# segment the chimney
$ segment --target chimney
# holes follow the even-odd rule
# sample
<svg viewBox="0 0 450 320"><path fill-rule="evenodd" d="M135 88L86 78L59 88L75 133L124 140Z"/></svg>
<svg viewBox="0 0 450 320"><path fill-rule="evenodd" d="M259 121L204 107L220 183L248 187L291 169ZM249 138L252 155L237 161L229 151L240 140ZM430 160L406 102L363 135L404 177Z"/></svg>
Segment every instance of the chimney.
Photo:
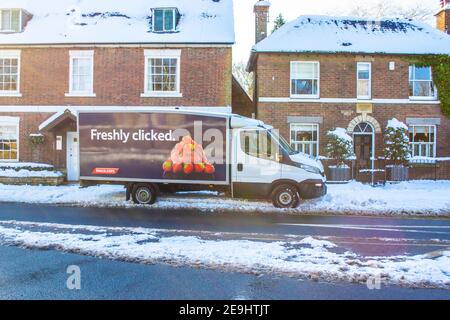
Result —
<svg viewBox="0 0 450 320"><path fill-rule="evenodd" d="M261 41L267 37L268 30L269 12L270 5L271 5L269 1L260 0L255 4L254 8L255 18L255 43L257 43Z"/></svg>
<svg viewBox="0 0 450 320"><path fill-rule="evenodd" d="M436 24L438 29L448 34L450 34L450 0L440 0L441 9L435 14L436 18Z"/></svg>

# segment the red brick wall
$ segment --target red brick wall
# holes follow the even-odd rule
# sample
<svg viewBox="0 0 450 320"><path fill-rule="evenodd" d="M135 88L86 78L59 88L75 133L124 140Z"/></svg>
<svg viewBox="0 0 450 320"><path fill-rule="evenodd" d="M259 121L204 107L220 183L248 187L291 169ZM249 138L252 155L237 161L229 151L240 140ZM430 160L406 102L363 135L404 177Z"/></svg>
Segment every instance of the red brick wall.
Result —
<svg viewBox="0 0 450 320"><path fill-rule="evenodd" d="M21 69L20 90L22 97L0 97L0 105L12 105L11 109L6 112L0 112L0 116L20 116L19 161L28 161L50 163L60 168L64 168L66 164L66 131L77 131L74 127L63 127L54 132L46 134L44 144L34 149L29 142L29 134L38 132L38 128L41 123L50 117L53 113L24 113L14 112L14 105L20 106L33 105L61 105L65 107L72 105L98 105L163 106L231 106L232 98L232 63L231 48L181 48L181 76L180 83L182 98L140 98L144 90L144 48L82 48L86 50L94 50L94 90L96 97L82 98L64 97L69 88L69 51L76 48L21 48ZM55 135L61 135L63 139L63 150L55 151Z"/></svg>
<svg viewBox="0 0 450 320"><path fill-rule="evenodd" d="M35 133L39 133L38 126L53 114L51 113L14 113L12 112L7 114L3 113L0 113L0 117L3 116L20 117L19 128L19 160L25 162L37 162L54 163L54 154L53 152L54 138L52 134L45 134L44 140L44 144L36 147L32 146L29 139L29 135Z"/></svg>
<svg viewBox="0 0 450 320"><path fill-rule="evenodd" d="M356 99L356 62L361 61L372 62L372 99L409 99L408 62L404 57L383 55L369 56L357 56L345 54L335 55L277 54L272 53L258 54L256 69L256 88L258 98L265 97L290 98L290 61L320 61L320 98L341 98ZM320 154L324 155L324 147L327 143L326 132L336 127L347 128L351 120L361 114L356 112L356 103L341 103L273 102L256 102L257 117L279 129L285 138L290 139L287 117L292 116L323 117L323 123L319 125L320 135ZM440 118L441 123L437 128L437 156L450 156L450 119L442 114L438 104L424 104L373 104L373 113L368 114L376 119L384 130L389 119L395 117L401 121L406 121L406 117ZM383 136L380 132L375 137L376 156L382 156ZM388 68L390 60L395 62L395 70L390 72Z"/></svg>
<svg viewBox="0 0 450 320"><path fill-rule="evenodd" d="M21 48L21 79L20 90L23 97L17 98L0 97L0 105L107 105L206 106L231 106L231 69L232 65L231 48L181 48L181 78L180 83L182 98L140 98L144 90L144 48L83 48L83 50L94 50L94 90L96 97L82 98L64 97L69 88L69 52L72 48Z"/></svg>
<svg viewBox="0 0 450 320"><path fill-rule="evenodd" d="M233 113L239 114L251 118L253 113L255 113L255 108L252 100L251 99L236 79L233 76L232 87L232 109Z"/></svg>
<svg viewBox="0 0 450 320"><path fill-rule="evenodd" d="M321 98L356 98L356 70L357 62L372 62L372 97L376 99L408 99L409 95L409 89L408 74L409 62L397 56L375 56L331 55L325 55L277 54L259 54L257 61L257 93L259 97L289 97L290 93L290 61L320 61L320 94ZM388 67L390 61L395 61L395 71L389 71Z"/></svg>
<svg viewBox="0 0 450 320"><path fill-rule="evenodd" d="M289 128L287 121L287 116L304 116L323 117L323 123L319 125L319 140L320 154L325 156L324 149L327 142L326 134L329 130L339 127L347 128L352 119L360 115L356 110L355 104L341 104L299 103L258 103L258 118L280 130L280 133L289 141L290 137ZM441 118L441 124L437 128L437 146L436 150L437 156L450 156L450 120L441 114L439 105L392 105L374 104L372 116L377 120L384 131L387 121L395 117L399 120L405 122L407 117ZM375 134L375 157L382 156L383 148L383 134Z"/></svg>

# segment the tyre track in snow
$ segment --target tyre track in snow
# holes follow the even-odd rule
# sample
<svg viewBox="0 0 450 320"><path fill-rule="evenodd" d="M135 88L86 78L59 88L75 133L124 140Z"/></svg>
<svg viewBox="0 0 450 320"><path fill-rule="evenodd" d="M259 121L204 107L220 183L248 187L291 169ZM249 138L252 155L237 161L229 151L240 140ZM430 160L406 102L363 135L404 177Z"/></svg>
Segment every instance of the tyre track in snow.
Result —
<svg viewBox="0 0 450 320"><path fill-rule="evenodd" d="M306 237L299 235L278 235L213 232L204 231L159 229L120 227L105 227L17 221L0 221L0 243L34 249L51 249L80 254L139 263L162 263L171 265L199 267L246 273L270 273L317 280L334 281L363 282L377 273L385 283L411 287L450 288L450 251L440 244L441 250L427 255L405 256L376 256L364 257L341 247L339 240L354 243L355 239L343 239L328 237ZM395 242L397 239L375 239L376 241ZM400 242L411 241L402 238Z"/></svg>

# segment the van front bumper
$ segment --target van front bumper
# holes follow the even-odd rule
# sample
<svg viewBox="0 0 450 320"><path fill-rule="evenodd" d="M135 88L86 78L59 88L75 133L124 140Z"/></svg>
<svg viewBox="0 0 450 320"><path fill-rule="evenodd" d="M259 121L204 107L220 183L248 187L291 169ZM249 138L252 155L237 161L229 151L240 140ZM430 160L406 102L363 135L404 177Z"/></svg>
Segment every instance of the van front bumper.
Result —
<svg viewBox="0 0 450 320"><path fill-rule="evenodd" d="M326 195L327 191L327 187L324 181L317 179L311 179L300 182L298 186L299 192L302 199L311 199L320 197Z"/></svg>

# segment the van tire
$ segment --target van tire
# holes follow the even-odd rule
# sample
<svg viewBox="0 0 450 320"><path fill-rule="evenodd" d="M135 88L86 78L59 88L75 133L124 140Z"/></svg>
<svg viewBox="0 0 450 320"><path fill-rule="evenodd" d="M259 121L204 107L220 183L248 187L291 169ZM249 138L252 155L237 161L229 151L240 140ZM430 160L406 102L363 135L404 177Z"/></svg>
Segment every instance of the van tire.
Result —
<svg viewBox="0 0 450 320"><path fill-rule="evenodd" d="M135 184L133 187L131 194L134 203L139 204L147 205L151 205L155 203L157 198L158 192L158 187L152 184Z"/></svg>
<svg viewBox="0 0 450 320"><path fill-rule="evenodd" d="M299 194L297 189L294 185L290 184L283 184L274 188L271 195L273 205L278 208L295 208L299 206L300 200Z"/></svg>

